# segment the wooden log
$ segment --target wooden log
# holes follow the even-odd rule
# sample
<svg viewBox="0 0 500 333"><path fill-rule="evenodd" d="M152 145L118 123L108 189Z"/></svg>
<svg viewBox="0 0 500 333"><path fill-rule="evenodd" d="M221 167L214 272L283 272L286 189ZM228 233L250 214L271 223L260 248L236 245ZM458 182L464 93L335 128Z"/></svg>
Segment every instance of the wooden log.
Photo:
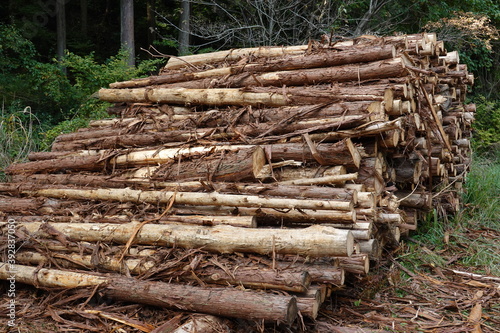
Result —
<svg viewBox="0 0 500 333"><path fill-rule="evenodd" d="M338 258L339 262L339 266L347 272L358 274L367 274L369 271L369 259L368 255L364 254L357 254L347 258Z"/></svg>
<svg viewBox="0 0 500 333"><path fill-rule="evenodd" d="M236 151L223 151L216 153L185 161L172 161L163 165L158 168L152 177L156 180L168 180L187 181L192 180L215 181L234 181L255 180L261 172L267 161L264 150L258 146L247 148L243 148Z"/></svg>
<svg viewBox="0 0 500 333"><path fill-rule="evenodd" d="M264 72L271 72L287 70L336 66L361 62L367 62L391 58L396 56L395 46L391 45L384 45L359 48L352 48L344 50L326 49L321 49L314 53L303 56L296 56L288 58L275 60L271 59L263 63L251 63L195 72L186 72L167 74L141 79L114 83L110 84L110 88L133 88L170 83L191 81L199 79L233 75L245 72L255 73Z"/></svg>
<svg viewBox="0 0 500 333"><path fill-rule="evenodd" d="M399 77L406 74L404 63L400 58L388 59L363 63L349 63L337 66L316 68L308 68L307 64L304 67L292 70L274 71L264 73L254 72L245 72L238 74L230 75L226 75L219 79L210 78L173 83L162 85L162 87L169 88L204 89L213 87L217 88L222 87L278 86L291 86L314 85L332 82L360 81L384 78Z"/></svg>
<svg viewBox="0 0 500 333"><path fill-rule="evenodd" d="M413 208L428 209L432 208L432 193L428 192L420 192L400 191L396 191L395 194L398 198L400 203L400 206Z"/></svg>
<svg viewBox="0 0 500 333"><path fill-rule="evenodd" d="M74 288L99 285L101 295L117 300L163 307L237 318L249 318L290 323L294 320L298 311L295 298L291 297L252 292L226 288L208 288L152 281L143 281L132 278L108 275L102 276L51 269L39 268L20 265L10 265L3 262L0 266L0 279L5 280L12 277L18 282L46 288Z"/></svg>
<svg viewBox="0 0 500 333"><path fill-rule="evenodd" d="M91 122L89 130L81 131L59 135L55 141L70 141L80 139L98 138L101 134L105 136L132 133L133 123L139 123L143 129L168 129L170 125L183 126L189 126L188 120L195 119L197 128L204 127L208 128L230 126L259 122L277 122L293 115L300 115L300 119L311 118L338 117L342 116L363 115L382 112L381 102L375 101L342 101L333 103L296 106L288 106L273 108L260 108L256 109L247 107L237 108L212 108L207 111L199 111L194 107L180 115L170 113L154 115L154 108L150 106L148 116L135 115L134 117L98 120Z"/></svg>
<svg viewBox="0 0 500 333"><path fill-rule="evenodd" d="M197 278L207 283L238 286L242 285L248 288L259 289L275 289L298 293L305 292L311 283L311 277L307 271L302 271L295 269L286 269L279 271L270 269L255 267L232 267L230 266L226 269L214 265L195 269L193 271ZM51 252L50 257L46 255L30 251L16 252L16 259L19 263L35 265L53 262L64 268L76 268L95 269L118 272L122 272L125 265L130 273L138 275L145 274L152 269L158 266L157 260L146 260L142 258L130 259L124 259L123 262L115 258L107 256L100 256L96 259L91 255L83 255L76 253L72 253L64 254ZM190 273L185 275L178 275L177 278L184 281L189 281L194 279Z"/></svg>
<svg viewBox="0 0 500 333"><path fill-rule="evenodd" d="M277 183L266 184L242 183L237 182L227 183L212 182L208 185L203 182L152 182L148 177L141 181L137 179L129 179L118 177L111 177L98 175L72 174L35 174L33 175L16 175L12 177L15 183L20 183L27 182L31 184L29 188L32 190L40 187L34 184L46 184L75 185L93 187L104 187L113 188L134 187L146 189L161 188L169 191L194 192L199 192L216 191L220 193L264 195L278 197L331 199L347 201L352 200L353 204L366 208L374 206L375 202L375 198L371 192L360 192L343 188L338 188L318 186L290 186ZM8 193L18 193L20 189L17 185L4 190ZM5 207L9 207L9 203L6 203Z"/></svg>
<svg viewBox="0 0 500 333"><path fill-rule="evenodd" d="M223 253L231 253L238 252L267 254L274 253L307 255L312 257L325 256L351 256L354 246L354 240L351 231L321 226L313 226L303 229L259 229L239 228L228 226L220 226L208 227L198 226L145 224L137 233L134 242L138 244L149 244L169 246L178 246L184 248L203 248L207 251ZM94 223L50 223L51 227L75 241L110 241L124 244L128 242L140 224L136 223L127 223L119 225ZM18 227L23 227L31 233L35 233L49 237L42 229L43 223L37 222L30 223L20 223ZM4 226L7 222L0 222Z"/></svg>
<svg viewBox="0 0 500 333"><path fill-rule="evenodd" d="M264 136L279 135L293 136L317 131L327 128L336 128L340 129L351 128L371 121L382 120L386 118L382 113L370 113L372 114L333 117L315 118L295 121L301 117L288 116L285 120L281 119L278 123L266 122L259 123L255 122L245 125L235 126L231 125L208 128L191 128L187 126L182 126L183 129L174 129L171 125L163 131L157 128L146 133L134 134L117 134L121 129L103 130L96 134L92 131L72 134L72 137L84 137L73 141L56 140L51 148L54 152L90 149L105 149L127 147L143 147L169 143L174 146L180 146L183 142L211 141L215 144L219 141L226 141L231 138L233 142L251 142L252 137L256 139L263 138L257 141L268 141Z"/></svg>
<svg viewBox="0 0 500 333"><path fill-rule="evenodd" d="M213 52L206 54L189 55L180 57L171 57L168 62L163 68L163 72L170 70L178 69L184 67L202 65L225 61L238 60L244 57L250 56L255 57L277 57L285 55L302 54L306 52L309 48L309 45L301 45L297 46L265 47L244 48Z"/></svg>
<svg viewBox="0 0 500 333"><path fill-rule="evenodd" d="M361 137L372 136L392 130L402 129L402 125L403 123L402 118L398 118L398 119L387 121L376 122L373 124L365 126L360 126L359 128L353 129L341 130L323 133L314 133L310 135L311 139L317 142L321 141L324 142L329 142L339 140L345 138L352 138ZM293 138L289 141L294 142L301 140L299 138Z"/></svg>
<svg viewBox="0 0 500 333"><path fill-rule="evenodd" d="M99 89L99 98L104 101L111 102L150 103L162 103L186 105L255 105L282 106L289 105L321 103L342 100L346 100L347 96L329 95L327 91L319 96L320 92L312 88L304 89L296 92L297 97L290 93L286 94L276 94L271 89L271 92L249 92L234 88L220 89L222 88L206 89L164 88L145 89L141 88L133 89ZM297 71L263 74L258 77L262 85L303 85L305 79L312 83L331 82L334 76L337 81L365 79L384 77L396 77L404 75L406 71L403 62L400 58L371 63L354 67L350 66L340 70L335 67ZM240 85L244 86L256 82L253 75ZM356 100L366 100L366 97L357 97Z"/></svg>
<svg viewBox="0 0 500 333"><path fill-rule="evenodd" d="M353 207L352 201L343 201L310 199L306 200L298 199L264 198L259 196L224 194L214 192L210 193L179 192L163 191L143 191L126 188L124 189L97 189L93 190L75 189L44 189L32 191L25 191L24 193L34 196L39 196L57 198L67 198L83 200L107 200L124 202L166 204L172 201L176 204L219 206L248 207L260 207L286 209L313 209L334 210L351 211Z"/></svg>
<svg viewBox="0 0 500 333"><path fill-rule="evenodd" d="M321 304L321 299L319 293L315 298L309 297L297 297L297 306L300 313L305 316L316 320Z"/></svg>

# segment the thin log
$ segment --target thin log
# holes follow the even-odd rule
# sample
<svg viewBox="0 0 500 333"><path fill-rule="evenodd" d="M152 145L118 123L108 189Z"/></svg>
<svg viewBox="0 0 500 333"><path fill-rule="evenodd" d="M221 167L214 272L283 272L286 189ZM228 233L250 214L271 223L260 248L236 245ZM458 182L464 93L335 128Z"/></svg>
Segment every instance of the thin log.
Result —
<svg viewBox="0 0 500 333"><path fill-rule="evenodd" d="M77 189L44 189L24 192L33 196L37 196L57 198L68 198L82 200L107 200L125 202L143 203L145 202L157 204L161 203L167 204L172 201L176 204L219 206L248 207L260 207L284 209L313 209L352 211L353 207L352 201L343 201L310 199L306 200L300 199L264 198L258 196L225 194L213 192L209 193L179 192L163 191L143 191L126 188L124 189L97 189L93 190Z"/></svg>
<svg viewBox="0 0 500 333"><path fill-rule="evenodd" d="M104 276L50 269L32 267L20 265L10 265L3 262L0 266L0 279L5 280L12 277L18 282L46 288L75 288L93 286L99 286L101 295L114 299L129 302L190 311L230 317L247 319L251 318L290 323L294 320L298 311L295 298L291 297L252 292L226 288L208 288L152 281L143 281L132 278L108 275Z"/></svg>

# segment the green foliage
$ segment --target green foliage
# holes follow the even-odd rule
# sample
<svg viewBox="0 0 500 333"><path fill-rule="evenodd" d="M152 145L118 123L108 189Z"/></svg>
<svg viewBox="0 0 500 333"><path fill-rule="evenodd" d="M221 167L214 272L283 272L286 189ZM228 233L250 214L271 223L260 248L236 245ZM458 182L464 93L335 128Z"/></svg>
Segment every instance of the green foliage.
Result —
<svg viewBox="0 0 500 333"><path fill-rule="evenodd" d="M494 146L494 144L500 142L500 100L496 101L488 100L482 96L478 96L475 100L477 110L475 122L473 124L474 131L473 142L474 148L480 152L485 152ZM496 149L500 151L500 148Z"/></svg>

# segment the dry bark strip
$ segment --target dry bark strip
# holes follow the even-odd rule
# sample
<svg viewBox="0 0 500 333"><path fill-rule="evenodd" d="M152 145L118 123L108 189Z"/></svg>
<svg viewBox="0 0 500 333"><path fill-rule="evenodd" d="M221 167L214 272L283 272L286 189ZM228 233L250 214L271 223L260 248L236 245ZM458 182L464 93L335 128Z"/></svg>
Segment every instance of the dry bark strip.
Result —
<svg viewBox="0 0 500 333"><path fill-rule="evenodd" d="M277 321L289 324L293 322L298 311L295 297L268 294L229 288L214 288L200 287L152 281L143 281L116 275L109 275L103 276L52 269L39 268L20 265L10 265L6 263L0 263L0 279L5 280L13 276L17 282L48 288L77 288L93 286L99 286L99 291L102 295L117 300L135 303L152 305L166 308L197 312L236 318L251 319L263 319L269 321Z"/></svg>
<svg viewBox="0 0 500 333"><path fill-rule="evenodd" d="M267 254L297 254L314 257L329 256L350 256L354 249L354 240L351 231L323 226L313 226L303 229L258 229L240 228L222 225L211 227L164 224L146 224L140 229L133 242L141 244L188 248L202 248L207 251L222 253L233 253L237 252ZM140 224L136 223L126 223L121 225L101 223L50 223L51 228L75 241L127 243ZM44 230L43 222L32 222L30 223L18 223L19 227L43 237L50 237ZM7 222L0 222L0 226L5 225Z"/></svg>

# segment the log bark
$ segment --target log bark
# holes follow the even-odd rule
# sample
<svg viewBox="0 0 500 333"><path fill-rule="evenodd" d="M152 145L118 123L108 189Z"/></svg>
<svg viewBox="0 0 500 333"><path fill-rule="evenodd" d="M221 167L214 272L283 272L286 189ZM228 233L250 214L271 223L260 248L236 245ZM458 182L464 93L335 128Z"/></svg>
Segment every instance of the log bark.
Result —
<svg viewBox="0 0 500 333"><path fill-rule="evenodd" d="M354 240L350 231L330 227L314 226L304 229L253 229L224 226L207 227L180 225L163 225L145 224L137 234L133 242L140 244L178 246L184 248L202 248L207 251L226 253L240 252L266 254L276 253L280 254L297 254L314 257L329 256L351 256L354 246ZM125 244L133 237L134 231L140 224L136 223L129 223L118 225L94 223L50 223L51 227L75 241L87 241L92 242L101 241ZM41 230L43 223L37 222L19 224L31 233L36 233L41 236L50 237ZM4 226L7 222L0 222Z"/></svg>
<svg viewBox="0 0 500 333"><path fill-rule="evenodd" d="M51 269L39 269L27 266L2 263L0 267L0 279L5 280L13 275L18 282L46 288L73 288L93 286L99 286L101 295L117 300L150 305L168 308L198 312L237 318L251 319L262 319L270 321L278 321L290 324L295 319L297 312L296 298L288 296L282 296L223 288L208 288L151 281L145 281L119 276L102 276Z"/></svg>

